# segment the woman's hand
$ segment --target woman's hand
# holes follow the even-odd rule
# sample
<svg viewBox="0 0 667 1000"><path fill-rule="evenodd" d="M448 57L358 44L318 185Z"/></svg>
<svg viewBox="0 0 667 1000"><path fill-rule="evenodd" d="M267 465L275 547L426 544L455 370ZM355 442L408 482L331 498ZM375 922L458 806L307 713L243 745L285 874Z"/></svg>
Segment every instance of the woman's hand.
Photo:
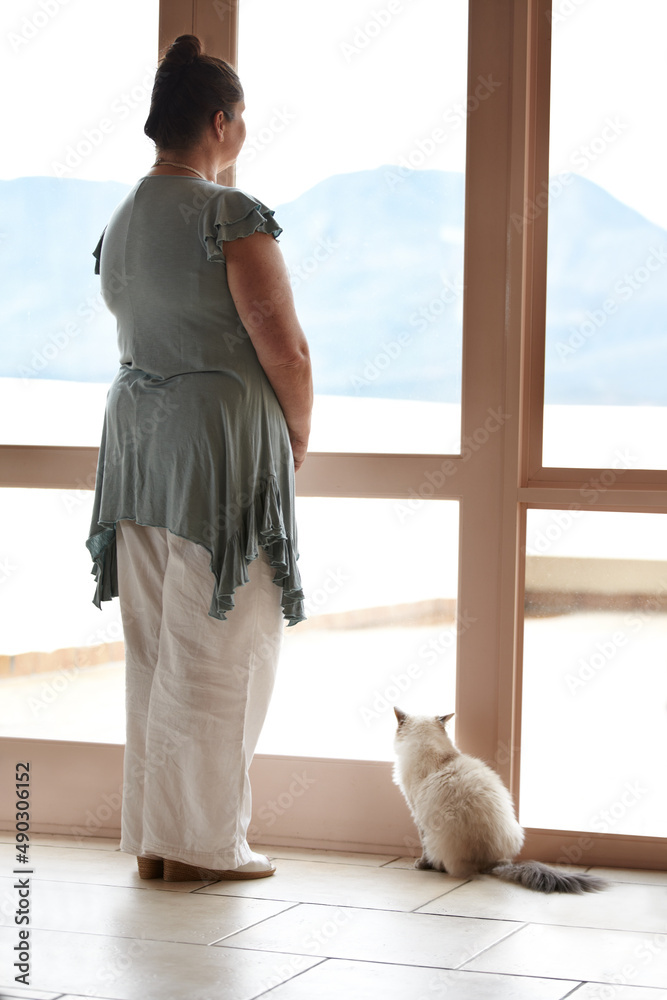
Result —
<svg viewBox="0 0 667 1000"><path fill-rule="evenodd" d="M313 400L312 374L307 340L296 315L289 277L281 252L273 236L263 233L255 233L250 236L227 242L224 247L229 288L241 320L250 337L260 362L276 394L286 419L294 457L295 471L303 464L307 450Z"/></svg>
<svg viewBox="0 0 667 1000"><path fill-rule="evenodd" d="M295 471L298 471L305 459L307 453L308 439L296 439L290 432L290 440L293 454Z"/></svg>

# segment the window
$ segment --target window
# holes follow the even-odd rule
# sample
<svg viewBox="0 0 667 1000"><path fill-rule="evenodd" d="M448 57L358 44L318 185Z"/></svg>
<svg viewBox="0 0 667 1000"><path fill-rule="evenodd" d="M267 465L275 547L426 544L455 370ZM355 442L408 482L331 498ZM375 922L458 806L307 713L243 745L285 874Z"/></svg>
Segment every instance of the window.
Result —
<svg viewBox="0 0 667 1000"><path fill-rule="evenodd" d="M590 17L608 31L599 3L571 4L533 0L523 5L471 0L468 19L464 277L460 429L449 418L446 399L412 399L391 381L401 362L376 377L367 398L328 392L317 433L319 444L297 476L303 531L304 572L317 594L336 585L326 568L337 565L344 551L335 532L319 543L328 554L321 566L308 565L309 533L325 511L342 524L339 512L350 507L362 532L386 530L398 503L416 513L400 534L417 548L416 518L423 514L428 551L400 555L417 568L441 566L443 585L419 592L419 600L433 599L441 611L449 606L455 553L458 565L456 620L437 624L437 640L456 631L457 740L462 748L493 763L520 799L520 816L528 824L526 850L538 857L575 863L664 866L664 828L653 793L629 803L635 774L626 774L618 789L608 786L585 816L574 784L557 817L540 797L530 757L545 750L539 720L546 696L540 665L558 641L563 652L560 680L569 672L577 679L581 658L594 670L609 640L619 653L565 704L572 756L587 757L588 775L606 779L586 744L583 705L600 698L614 715L630 653L649 664L661 626L662 607L593 607L550 618L538 610L587 592L583 582L598 581L590 594L608 602L607 573L626 561L612 581L623 601L658 600L661 584L651 573L660 551L624 548L647 523L657 541L667 506L667 479L657 458L620 470L609 458L609 440L578 465L592 420L570 424L558 455L548 452L558 420L550 424L549 407L562 406L545 389L548 227L550 41L553 33L556 66L560 30L585 39ZM389 762L390 708L366 744L356 735L359 759L306 759L318 804L318 837L356 843L357 849L396 848L412 830L401 826ZM281 123L276 112L296 113L279 89L297 61L290 56L264 105L249 92L249 134L256 139L254 161L239 165L239 182L282 211L309 191L291 154L302 119ZM88 450L20 448L2 451L9 464L4 484L77 488L93 462ZM235 5L162 0L163 42L195 27L210 48L223 56L234 52ZM368 28L374 13L326 7L335 44L377 35L357 54L373 60L392 39L392 23ZM352 589L342 588L312 614L312 633L294 634L303 651L283 670L316 686L308 653L328 615L354 613ZM269 744L257 762L267 789L275 787L275 774L289 776L303 753L300 735L277 751ZM454 672L449 649L444 649L432 685L407 692L442 713ZM372 789L373 803L363 831L339 825L349 803L336 789L352 787ZM296 187L281 194L262 183L279 151L292 168ZM398 152L403 154L443 125L437 100ZM251 30L263 23L261 0L241 0L241 76L253 87L243 63L243 18ZM639 2L645 52L661 34L660 13ZM302 157L320 169L319 150L324 149L337 173L344 148L320 138ZM308 831L296 830L289 810L266 834L306 842ZM611 623L619 614L648 618L631 643L613 642L631 622ZM387 419L386 403L399 405L414 432L401 437ZM645 735L646 745L661 752L656 695ZM294 271L306 301L315 280L337 259L331 254L306 279ZM109 751L107 789L117 791L122 747ZM396 658L383 678L369 673L372 687L388 702ZM340 752L310 721L309 741L322 753ZM98 768L78 807L82 816L102 787ZM559 530L573 551L540 550L542 536L552 545ZM409 652L412 636L393 631L392 653ZM348 173L370 172L385 165L379 159L353 162ZM302 24L312 32L311 4L289 25L297 36ZM406 20L393 25L408 38L408 19L426 7L402 5ZM433 342L438 366L445 356L446 324ZM448 32L436 12L427 23L446 45ZM273 40L261 50L264 63L280 66ZM589 550L590 540L610 538L604 557ZM375 625L354 646L377 648ZM328 709L326 684L318 688L315 711ZM633 687L631 697L646 707L645 684ZM413 420L410 405L437 407ZM283 246L295 266L302 259L290 249L286 230ZM475 91L484 79L493 90L484 100ZM557 731L556 712L548 710L546 730ZM607 811L616 824L602 831L600 816ZM333 31L339 9L350 28ZM455 100L435 80L431 93ZM639 576L627 576L627 560L640 566ZM591 832L562 827L583 820ZM354 715L367 701L355 691ZM360 61L349 66L348 79L359 73ZM275 719L266 736L271 741L279 728ZM371 361L377 352L372 337L367 346ZM590 280L582 262L578 283ZM306 81L318 92L317 72ZM590 41L584 55L599 58ZM341 633L332 640L342 646L349 638ZM384 614L395 615L396 605L385 604ZM345 407L359 415L343 421ZM653 672L650 691L661 690ZM415 175L430 169L414 162ZM364 614L372 608L364 592ZM55 824L53 809L43 820ZM313 177L314 189L327 178Z"/></svg>
<svg viewBox="0 0 667 1000"><path fill-rule="evenodd" d="M153 147L141 130L148 110L155 67L158 0L136 5L124 0L112 6L52 4L40 6L25 1L5 6L2 16L6 48L0 71L3 91L13 97L2 104L4 134L20 138L6 145L0 183L2 229L0 247L5 284L0 301L0 327L3 337L0 364L0 440L3 444L98 446L106 391L117 370L115 325L102 300L91 254L113 209L152 161ZM39 119L39 128L29 126Z"/></svg>
<svg viewBox="0 0 667 1000"><path fill-rule="evenodd" d="M3 291L0 300L0 444L55 449L99 445L106 391L118 368L114 322L102 300L92 254L112 210L152 161L152 145L142 132L154 77L158 21L158 1L138 5L123 0L112 6L20 3L4 6L2 17L6 49L0 72L3 91L13 97L3 103L3 132L17 138L6 146L0 182ZM94 466L72 476L67 490L54 490L53 468L43 476L49 489L1 489L0 602L2 619L0 736L120 742L124 741L122 632L118 607L109 606L101 613L92 605L93 583L85 542L90 521ZM3 450L5 482L14 487L24 482L24 468L17 460L17 447ZM34 470L44 467L31 450L18 448Z"/></svg>
<svg viewBox="0 0 667 1000"><path fill-rule="evenodd" d="M444 713L455 710L456 651L459 627L456 610L458 575L458 504L454 501L425 501L415 510L399 500L379 499L298 497L297 508L302 570L308 621L286 631L275 693L258 748L258 752L339 758L386 760L391 759L396 704L407 712L428 714L439 705Z"/></svg>
<svg viewBox="0 0 667 1000"><path fill-rule="evenodd" d="M528 511L523 687L523 717L521 781L521 820L526 826L660 837L667 836L667 807L664 796L664 762L667 749L667 733L664 726L667 689L665 654L667 635L667 518L659 514L594 511L571 509Z"/></svg>
<svg viewBox="0 0 667 1000"><path fill-rule="evenodd" d="M667 820L649 754L664 755L664 726L655 713L664 689L660 648L663 613L663 540L667 500L664 451L658 431L665 407L650 387L650 373L663 353L662 317L656 320L655 303L666 287L652 249L664 211L664 196L654 181L650 98L660 79L651 41L665 17L660 5L639 2L631 17L598 2L574 5L535 3L527 26L531 44L527 114L532 125L521 214L512 217L514 229L522 234L528 278L525 304L523 424L519 440L517 550L505 557L518 567L515 581L520 607L515 608L514 694L510 771L528 832L526 850L571 864L614 857L614 864L660 865ZM634 55L641 38L641 66L631 73L619 53L629 45ZM639 745L632 747L632 706L645 714ZM550 783L556 793L548 807L543 789ZM638 101L633 87L638 80L646 99ZM536 763L539 758L546 781L539 782ZM545 116L551 89L551 125Z"/></svg>
<svg viewBox="0 0 667 1000"><path fill-rule="evenodd" d="M237 184L271 204L285 230L281 242L290 271L299 317L310 339L317 393L311 447L316 451L456 454L459 450L460 432L464 192L466 123L476 104L490 100L497 84L481 77L469 102L466 96L467 7L465 2L376 5L350 0L323 8L304 0L277 5L270 0L241 0L239 12L239 71L246 94L248 137L237 166Z"/></svg>
<svg viewBox="0 0 667 1000"><path fill-rule="evenodd" d="M664 143L658 123L663 115L660 76L665 9L660 0L640 0L629 9L623 4L589 0L583 5L553 4L549 181L549 223L544 434L544 465L555 466L667 469L667 398L661 363L667 348L667 199L661 166Z"/></svg>
<svg viewBox="0 0 667 1000"><path fill-rule="evenodd" d="M311 452L391 454L391 468L400 470L402 454L460 454L465 144L467 120L475 105L493 97L494 81L479 80L470 105L466 97L467 3L374 6L349 0L323 10L304 0L277 6L269 0L241 0L239 11L239 72L245 91L248 136L237 165L236 184L270 204L284 229L280 241L290 272L299 317L310 341L316 394ZM418 712L439 704L442 712L454 710L457 627L458 506L456 501L428 500L429 481L415 499L364 496L300 497L298 508L302 575L309 600L309 622L286 633L278 684L259 748L263 752L384 760L392 757L393 704Z"/></svg>

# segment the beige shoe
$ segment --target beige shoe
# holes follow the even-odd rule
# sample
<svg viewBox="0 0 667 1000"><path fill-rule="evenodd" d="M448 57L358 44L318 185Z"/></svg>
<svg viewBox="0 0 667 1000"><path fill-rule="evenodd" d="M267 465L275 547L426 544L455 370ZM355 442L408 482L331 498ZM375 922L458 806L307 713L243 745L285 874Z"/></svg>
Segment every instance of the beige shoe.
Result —
<svg viewBox="0 0 667 1000"><path fill-rule="evenodd" d="M163 877L164 881L235 880L256 879L270 876L275 873L275 867L269 859L262 855L256 855L252 860L243 865L231 870L216 870L164 859Z"/></svg>
<svg viewBox="0 0 667 1000"><path fill-rule="evenodd" d="M145 879L154 879L163 877L163 860L139 856L137 859L138 870L140 878Z"/></svg>

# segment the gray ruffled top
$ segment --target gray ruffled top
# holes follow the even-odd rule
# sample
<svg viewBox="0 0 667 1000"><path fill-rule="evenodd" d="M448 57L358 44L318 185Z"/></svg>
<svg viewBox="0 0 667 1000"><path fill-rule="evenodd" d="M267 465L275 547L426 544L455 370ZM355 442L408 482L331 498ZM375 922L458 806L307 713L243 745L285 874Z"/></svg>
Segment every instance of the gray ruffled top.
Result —
<svg viewBox="0 0 667 1000"><path fill-rule="evenodd" d="M224 243L261 231L277 237L281 231L270 209L244 192L195 178L165 175L142 178L116 209L95 251L104 300L117 320L120 368L108 394L97 474L93 516L88 543L97 582L95 605L118 595L115 542L115 523L122 518L164 528L209 549L214 582L209 614L222 620L233 606L235 589L248 581L247 566L264 548L275 571L274 582L282 588L282 611L291 626L305 618L299 571L295 520L293 459L284 415L236 310L226 279Z"/></svg>

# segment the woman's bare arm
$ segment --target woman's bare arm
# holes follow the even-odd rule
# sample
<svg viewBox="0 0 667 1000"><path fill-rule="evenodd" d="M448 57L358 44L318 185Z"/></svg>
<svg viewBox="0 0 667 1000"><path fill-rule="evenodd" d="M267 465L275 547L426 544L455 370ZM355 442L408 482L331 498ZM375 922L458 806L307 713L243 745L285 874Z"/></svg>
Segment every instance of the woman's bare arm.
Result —
<svg viewBox="0 0 667 1000"><path fill-rule="evenodd" d="M303 464L307 449L313 400L312 373L307 340L297 318L287 269L281 252L273 236L262 232L224 244L228 284L240 318L251 339L259 360L275 392L285 416L291 440L296 470Z"/></svg>

